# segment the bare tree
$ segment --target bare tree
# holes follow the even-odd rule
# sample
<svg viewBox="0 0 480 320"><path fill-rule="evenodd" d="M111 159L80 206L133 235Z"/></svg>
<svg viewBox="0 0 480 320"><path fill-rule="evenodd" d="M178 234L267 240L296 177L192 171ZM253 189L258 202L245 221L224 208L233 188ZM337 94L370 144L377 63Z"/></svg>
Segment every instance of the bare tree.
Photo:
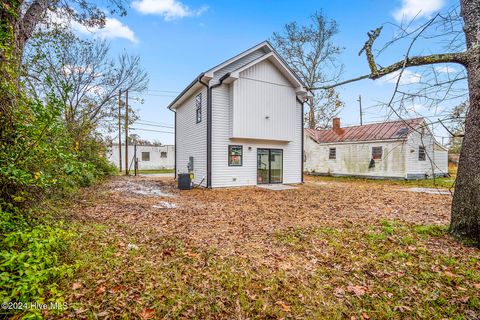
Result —
<svg viewBox="0 0 480 320"><path fill-rule="evenodd" d="M68 30L62 29L54 29L53 31L43 32L32 38L26 50L24 66L25 72L24 80L31 93L44 98L48 93L53 93L62 100L65 106L64 118L76 141L81 141L83 137L97 127L102 120L116 116L118 112L118 96L119 90L127 90L131 93L141 93L147 89L148 81L148 73L140 66L140 58L123 53L115 61L109 57L109 46L105 41L97 40L82 40Z"/></svg>
<svg viewBox="0 0 480 320"><path fill-rule="evenodd" d="M330 84L338 80L342 68L338 65L336 60L342 49L333 43L333 38L338 32L338 26L334 20L328 20L322 12L315 12L311 17L311 24L305 26L301 26L294 22L286 24L282 33L274 33L272 39L273 45L279 53L286 61L291 68L298 74L307 87L313 88L320 85ZM333 88L327 91L316 91L314 100L308 102L309 110L306 120L310 128L315 128L318 126L324 127L331 122L330 120L338 114L343 104L340 100L338 94Z"/></svg>
<svg viewBox="0 0 480 320"><path fill-rule="evenodd" d="M450 152L456 154L460 153L463 140L463 137L465 133L465 119L469 109L469 103L470 102L466 101L454 107L450 114L451 121L446 129L447 129L451 136L449 144L450 144Z"/></svg>
<svg viewBox="0 0 480 320"><path fill-rule="evenodd" d="M399 91L399 86L402 76L411 68L451 63L465 68L468 85L468 99L470 104L465 123L465 132L461 151L451 216L450 233L456 238L463 242L480 247L480 102L480 0L460 0L460 11L458 15L461 20L455 18L454 10L445 15L438 14L420 27L416 28L402 28L403 32L388 45L400 39L410 37L410 43L403 59L384 67L379 65L373 52L373 45L380 35L382 28L378 28L368 33L368 39L359 54L365 53L370 70L369 74L335 84L337 86L364 79L377 79L396 72L398 79L395 86L395 90L388 104L392 111L399 115L394 103L398 93L402 99L415 97L415 93L407 93ZM411 56L411 51L416 41L421 37L436 38L442 38L445 42L445 52ZM458 77L450 81L444 81L428 85L427 89L444 86L448 88L451 84L462 80ZM432 27L439 34L425 36L425 31ZM324 86L323 89L329 89L333 86Z"/></svg>

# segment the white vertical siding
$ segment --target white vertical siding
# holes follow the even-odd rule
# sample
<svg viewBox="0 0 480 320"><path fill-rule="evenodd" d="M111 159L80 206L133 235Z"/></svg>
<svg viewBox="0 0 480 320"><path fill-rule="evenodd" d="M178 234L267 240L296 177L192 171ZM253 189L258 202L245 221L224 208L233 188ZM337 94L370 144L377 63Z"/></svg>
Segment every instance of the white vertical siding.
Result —
<svg viewBox="0 0 480 320"><path fill-rule="evenodd" d="M263 139L285 141L292 141L295 137L295 133L296 123L292 121L296 112L295 108L296 96L295 90L292 86L271 62L264 60L240 73L240 78L231 85L231 94L232 98L231 103L233 110L231 114L232 134L232 138L259 139Z"/></svg>
<svg viewBox="0 0 480 320"><path fill-rule="evenodd" d="M313 173L339 175L353 175L371 177L381 177L404 178L406 165L404 156L406 148L403 141L368 142L352 143L324 144L318 144L307 135L305 137L305 156L304 171ZM375 168L368 168L372 157L372 147L383 147L383 153L382 160L375 160ZM336 148L336 160L329 160L329 148Z"/></svg>
<svg viewBox="0 0 480 320"><path fill-rule="evenodd" d="M302 154L301 135L303 134L302 123L302 105L296 101L293 107L296 114L290 120L294 125L295 129L293 142L281 142L253 139L230 139L230 128L229 119L231 110L230 103L230 85L223 85L212 90L212 116L213 120L212 135L212 187L240 186L245 185L256 185L257 181L257 148L274 148L283 150L283 183L300 183L302 174L301 169ZM239 167L228 167L228 145L243 145L243 165ZM277 112L284 112L280 110Z"/></svg>
<svg viewBox="0 0 480 320"><path fill-rule="evenodd" d="M205 87L196 92L181 105L176 110L177 116L176 131L177 163L176 173L186 173L190 155L194 157L194 183L206 186L207 166L207 91ZM196 111L195 98L200 91L202 94L202 121L196 124Z"/></svg>

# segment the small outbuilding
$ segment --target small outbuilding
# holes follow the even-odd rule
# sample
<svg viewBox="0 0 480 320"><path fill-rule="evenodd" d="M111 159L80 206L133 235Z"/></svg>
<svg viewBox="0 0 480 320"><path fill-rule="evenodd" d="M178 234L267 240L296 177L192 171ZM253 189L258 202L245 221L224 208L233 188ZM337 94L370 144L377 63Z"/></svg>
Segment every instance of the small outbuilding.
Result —
<svg viewBox="0 0 480 320"><path fill-rule="evenodd" d="M334 118L332 129L305 129L304 158L304 167L306 172L312 174L339 176L358 176L372 178L421 179L448 175L448 150L436 141L425 120L421 118L384 122L357 126L341 127L340 118Z"/></svg>
<svg viewBox="0 0 480 320"><path fill-rule="evenodd" d="M129 165L132 171L134 168L134 162L135 150L136 148L136 156L139 170L151 170L170 169L174 169L175 157L175 145L136 145L138 146L128 145ZM120 168L119 153L119 144L114 144L108 149L107 156L110 162L114 164L118 168ZM122 144L121 148L122 156L121 163L122 161L122 168L125 169L125 145Z"/></svg>

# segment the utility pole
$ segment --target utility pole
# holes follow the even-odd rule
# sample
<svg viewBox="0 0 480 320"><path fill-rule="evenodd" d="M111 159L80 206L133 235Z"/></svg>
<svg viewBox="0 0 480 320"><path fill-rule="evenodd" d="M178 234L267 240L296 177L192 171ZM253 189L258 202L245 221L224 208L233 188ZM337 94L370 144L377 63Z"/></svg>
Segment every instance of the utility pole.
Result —
<svg viewBox="0 0 480 320"><path fill-rule="evenodd" d="M126 94L125 115L125 173L128 177L129 174L128 157L128 113L129 112L128 109L129 108L128 103L128 88L125 93Z"/></svg>
<svg viewBox="0 0 480 320"><path fill-rule="evenodd" d="M121 90L119 90L118 105L118 138L119 156L119 172L122 172L122 160L121 133Z"/></svg>
<svg viewBox="0 0 480 320"><path fill-rule="evenodd" d="M134 175L137 176L137 146L138 145L134 144Z"/></svg>
<svg viewBox="0 0 480 320"><path fill-rule="evenodd" d="M360 114L360 125L363 125L363 119L362 104L361 95L359 95L359 99L357 101L359 102Z"/></svg>

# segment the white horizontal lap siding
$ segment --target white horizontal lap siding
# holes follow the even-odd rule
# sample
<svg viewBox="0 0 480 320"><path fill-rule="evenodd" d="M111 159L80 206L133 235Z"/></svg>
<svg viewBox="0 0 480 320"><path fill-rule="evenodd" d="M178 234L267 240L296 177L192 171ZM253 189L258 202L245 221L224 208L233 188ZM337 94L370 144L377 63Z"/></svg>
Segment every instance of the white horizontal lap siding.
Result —
<svg viewBox="0 0 480 320"><path fill-rule="evenodd" d="M233 108L232 129L232 138L267 139L281 141L292 141L294 138L295 128L295 124L292 120L295 116L296 111L294 106L296 99L296 95L295 90L273 64L265 60L241 72L239 79L232 83Z"/></svg>
<svg viewBox="0 0 480 320"><path fill-rule="evenodd" d="M190 156L194 157L194 183L206 186L207 148L207 91L205 87L196 92L176 109L176 146L177 150L176 169L177 173L188 173L188 164ZM202 94L202 119L200 123L196 124L196 112L195 97L201 92Z"/></svg>
<svg viewBox="0 0 480 320"><path fill-rule="evenodd" d="M436 151L434 149L435 139L428 129L422 134L419 132L413 132L409 137L407 143L407 170L409 175L414 175L418 176L423 175L442 174L448 172L448 161L447 164L447 168L440 162L436 161L437 157L435 155ZM426 161L419 161L419 146L425 146L426 150Z"/></svg>
<svg viewBox="0 0 480 320"><path fill-rule="evenodd" d="M439 169L442 174L444 174L448 173L448 151L438 146L434 146L434 160L436 165Z"/></svg>
<svg viewBox="0 0 480 320"><path fill-rule="evenodd" d="M229 119L231 114L230 101L230 92L229 85L223 85L213 90L212 115L213 119L212 128L212 187L220 187L250 185L257 185L257 149L262 148L283 149L283 183L301 183L301 168L302 154L301 135L303 134L302 123L302 105L295 100L292 107L295 111L295 115L291 120L295 128L293 141L289 142L280 142L250 139L230 139L231 128ZM243 166L228 166L228 145L243 145Z"/></svg>
<svg viewBox="0 0 480 320"><path fill-rule="evenodd" d="M349 143L327 144L318 144L306 135L305 140L305 158L306 156L305 169L307 172L324 174L351 175L378 177L396 177L400 178L405 177L405 143L402 141L369 142ZM372 158L372 147L382 147L382 160L375 160L375 168L369 168L370 162ZM329 159L329 152L330 148L336 148L336 159Z"/></svg>

